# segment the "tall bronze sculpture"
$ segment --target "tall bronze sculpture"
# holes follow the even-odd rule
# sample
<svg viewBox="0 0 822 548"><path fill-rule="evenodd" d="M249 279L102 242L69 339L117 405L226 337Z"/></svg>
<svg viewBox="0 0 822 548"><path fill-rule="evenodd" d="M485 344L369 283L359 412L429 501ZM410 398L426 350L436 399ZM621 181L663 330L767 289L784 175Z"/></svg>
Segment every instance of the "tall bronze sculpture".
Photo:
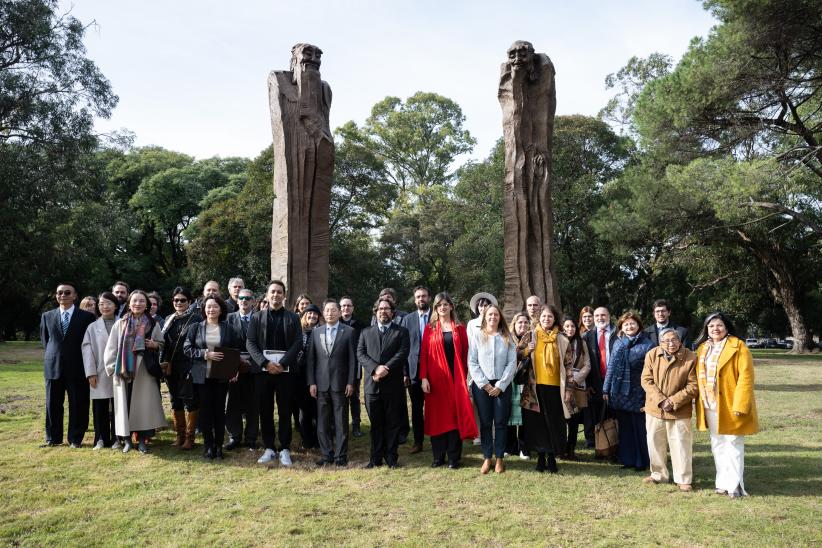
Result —
<svg viewBox="0 0 822 548"><path fill-rule="evenodd" d="M287 283L291 296L306 292L318 303L325 299L328 289L329 257L329 222L330 190L335 151L329 123L329 113L332 96L330 86L320 78L321 50L311 44L299 43L292 48L290 71L272 71L268 78L269 96L273 137L274 181L274 194L271 261L271 276Z"/></svg>
<svg viewBox="0 0 822 548"><path fill-rule="evenodd" d="M526 41L516 41L508 50L508 61L502 64L498 96L503 111L503 133L505 145L504 232L505 314L509 317L523 309L525 300L531 295L538 295L543 302L561 306L552 261L552 208L550 182L552 159L552 139L556 100L554 65L546 54L535 54L532 44Z"/></svg>

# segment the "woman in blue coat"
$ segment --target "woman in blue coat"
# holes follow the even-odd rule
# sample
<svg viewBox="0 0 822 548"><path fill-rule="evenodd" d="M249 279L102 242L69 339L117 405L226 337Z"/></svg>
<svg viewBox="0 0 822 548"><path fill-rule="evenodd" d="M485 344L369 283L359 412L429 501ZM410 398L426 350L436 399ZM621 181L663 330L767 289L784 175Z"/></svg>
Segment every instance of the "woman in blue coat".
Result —
<svg viewBox="0 0 822 548"><path fill-rule="evenodd" d="M608 362L606 376L603 385L603 399L615 412L619 429L619 438L618 459L624 468L634 468L638 471L646 471L650 465L646 436L645 415L642 409L645 403L645 392L641 385L641 378L646 353L655 346L643 329L641 320L635 312L629 311L621 316L617 325L618 339L614 345Z"/></svg>

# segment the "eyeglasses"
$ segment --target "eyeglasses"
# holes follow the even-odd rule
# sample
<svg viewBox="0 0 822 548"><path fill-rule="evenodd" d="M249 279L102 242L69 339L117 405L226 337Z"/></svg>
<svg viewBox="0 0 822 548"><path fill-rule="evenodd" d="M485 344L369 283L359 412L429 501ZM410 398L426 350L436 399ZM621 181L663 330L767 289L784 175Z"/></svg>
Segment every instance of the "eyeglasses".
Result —
<svg viewBox="0 0 822 548"><path fill-rule="evenodd" d="M172 299L173 304L174 303L184 303L188 302L188 299L184 298L176 298Z"/></svg>
<svg viewBox="0 0 822 548"><path fill-rule="evenodd" d="M680 341L676 339L672 339L670 340L666 340L660 341L660 344L665 345L674 345L680 342Z"/></svg>
<svg viewBox="0 0 822 548"><path fill-rule="evenodd" d="M74 291L70 290L63 290L61 291L56 291L56 295L59 296L68 295L72 295Z"/></svg>
<svg viewBox="0 0 822 548"><path fill-rule="evenodd" d="M238 296L237 299L239 301L250 300L253 298L250 296Z"/></svg>

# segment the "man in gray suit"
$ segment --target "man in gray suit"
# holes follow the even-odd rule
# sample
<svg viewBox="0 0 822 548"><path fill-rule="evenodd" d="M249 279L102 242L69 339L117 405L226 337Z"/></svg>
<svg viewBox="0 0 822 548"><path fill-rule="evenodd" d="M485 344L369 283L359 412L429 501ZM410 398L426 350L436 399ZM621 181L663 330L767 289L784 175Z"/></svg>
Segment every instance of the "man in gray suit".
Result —
<svg viewBox="0 0 822 548"><path fill-rule="evenodd" d="M321 455L318 466L334 464L341 466L347 466L348 424L348 399L353 393L353 388L356 378L356 355L353 329L339 322L341 312L337 301L328 300L324 303L323 314L325 325L313 329L307 349L307 379L311 396L317 399L317 434ZM335 437L334 446L331 440L332 420Z"/></svg>
<svg viewBox="0 0 822 548"><path fill-rule="evenodd" d="M403 317L402 324L409 332L410 345L407 363L407 369L404 376L404 383L407 389L411 403L411 420L413 431L413 439L414 443L410 451L411 454L417 453L423 450L424 430L424 398L419 377L419 353L424 329L430 318L430 292L426 286L417 286L414 290L414 299L416 310ZM406 437L409 430L407 410L401 428L401 437L405 431Z"/></svg>
<svg viewBox="0 0 822 548"><path fill-rule="evenodd" d="M45 442L41 447L50 447L62 444L63 430L64 402L68 394L69 411L67 438L72 448L79 448L88 427L89 401L90 397L89 386L83 363L81 346L87 327L96 320L94 315L75 306L77 291L74 283L64 282L59 284L55 293L59 307L44 313L41 318L40 329L41 342L45 350L44 361L44 369L46 400L45 429Z"/></svg>

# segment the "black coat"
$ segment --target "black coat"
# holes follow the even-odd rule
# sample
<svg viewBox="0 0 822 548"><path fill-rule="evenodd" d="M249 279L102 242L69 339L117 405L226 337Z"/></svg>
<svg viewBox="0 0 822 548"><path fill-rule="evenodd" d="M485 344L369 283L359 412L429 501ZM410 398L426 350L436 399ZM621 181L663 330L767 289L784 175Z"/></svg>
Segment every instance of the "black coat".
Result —
<svg viewBox="0 0 822 548"><path fill-rule="evenodd" d="M208 349L206 342L206 321L202 321L190 326L185 340L183 349L185 356L191 359L191 376L194 383L199 384L205 384L207 364L205 356ZM241 351L243 347L241 337L234 327L230 325L225 321L219 322L220 338L220 342L218 346L225 347L234 348Z"/></svg>
<svg viewBox="0 0 822 548"><path fill-rule="evenodd" d="M45 350L44 359L44 377L48 380L64 379L69 380L80 380L86 377L81 349L84 336L88 326L96 320L94 315L81 309L75 305L66 333L62 332L60 307L46 312L41 316L40 329L40 339Z"/></svg>
<svg viewBox="0 0 822 548"><path fill-rule="evenodd" d="M358 343L357 356L359 364L363 369L365 380L365 393L373 395L380 394L385 395L404 393L404 387L403 378L406 367L410 344L408 330L404 327L392 322L386 334L382 337L378 326L371 326L363 330ZM380 364L389 367L389 375L376 383L372 378L373 373Z"/></svg>

